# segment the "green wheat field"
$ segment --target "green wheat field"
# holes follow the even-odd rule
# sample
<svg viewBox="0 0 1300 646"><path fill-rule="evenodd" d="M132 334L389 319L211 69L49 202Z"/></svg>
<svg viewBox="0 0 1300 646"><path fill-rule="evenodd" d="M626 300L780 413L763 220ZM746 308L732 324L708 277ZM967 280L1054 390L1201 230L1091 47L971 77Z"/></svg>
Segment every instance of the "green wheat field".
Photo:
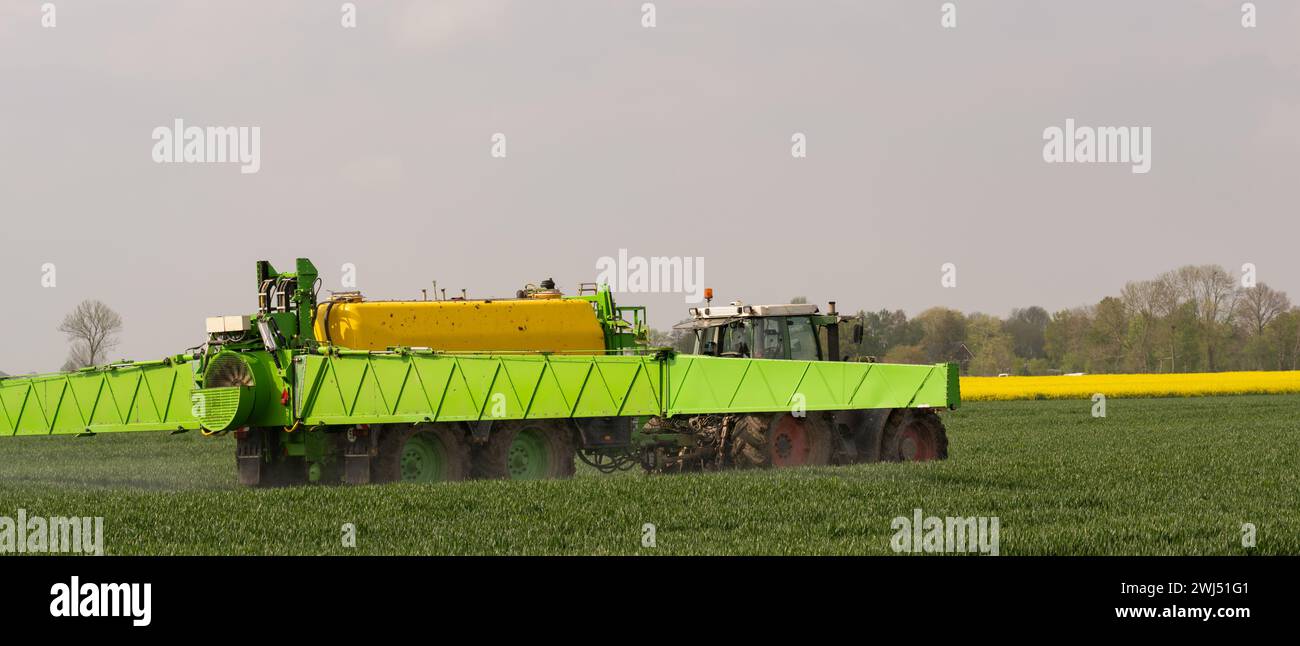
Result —
<svg viewBox="0 0 1300 646"><path fill-rule="evenodd" d="M582 469L574 480L530 482L476 481L429 485L342 486L252 490L235 485L234 438L202 438L198 433L0 438L0 515L102 516L107 554L580 554L891 554L892 519L920 508L926 516L998 516L1001 554L1127 555L1244 554L1300 554L1300 394L1192 398L1109 400L1106 418L1093 418L1088 400L978 402L944 415L950 438L950 459L944 462L646 476L640 470L609 476ZM1256 547L1242 547L1242 523L1256 526ZM643 524L656 525L656 547L642 547ZM356 547L343 547L343 524L356 525Z"/></svg>

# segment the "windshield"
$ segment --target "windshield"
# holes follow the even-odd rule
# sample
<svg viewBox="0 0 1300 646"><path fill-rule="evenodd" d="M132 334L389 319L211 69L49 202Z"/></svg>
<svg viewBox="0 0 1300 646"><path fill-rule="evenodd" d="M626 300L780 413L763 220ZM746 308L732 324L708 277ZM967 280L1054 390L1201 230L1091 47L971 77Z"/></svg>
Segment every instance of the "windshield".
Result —
<svg viewBox="0 0 1300 646"><path fill-rule="evenodd" d="M772 359L818 360L819 348L816 328L809 317L764 317L740 319L694 330L694 350L695 354L733 356Z"/></svg>

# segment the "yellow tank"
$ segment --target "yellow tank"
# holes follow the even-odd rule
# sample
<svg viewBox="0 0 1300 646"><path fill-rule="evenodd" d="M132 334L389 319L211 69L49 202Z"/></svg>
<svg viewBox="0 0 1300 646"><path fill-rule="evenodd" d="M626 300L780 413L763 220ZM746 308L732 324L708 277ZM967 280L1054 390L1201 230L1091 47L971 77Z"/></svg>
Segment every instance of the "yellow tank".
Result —
<svg viewBox="0 0 1300 646"><path fill-rule="evenodd" d="M529 351L583 353L603 352L605 348L604 334L591 303L582 300L527 298L520 299L450 301L386 301L338 300L317 305L314 333L319 342L359 350L383 350L392 346L426 347L441 351L487 352L494 351Z"/></svg>

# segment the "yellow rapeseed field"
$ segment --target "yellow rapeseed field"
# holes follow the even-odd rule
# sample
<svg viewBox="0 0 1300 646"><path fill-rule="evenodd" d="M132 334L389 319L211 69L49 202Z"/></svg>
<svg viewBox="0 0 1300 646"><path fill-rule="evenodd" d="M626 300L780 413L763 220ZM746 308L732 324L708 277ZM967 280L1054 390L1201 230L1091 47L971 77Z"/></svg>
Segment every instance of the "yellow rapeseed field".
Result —
<svg viewBox="0 0 1300 646"><path fill-rule="evenodd" d="M962 377L960 381L961 399L967 401L997 400L1090 398L1098 392L1108 397L1152 397L1292 393L1300 392L1300 371L1260 371L1246 372L1152 374L1090 374L1074 376L1010 377Z"/></svg>

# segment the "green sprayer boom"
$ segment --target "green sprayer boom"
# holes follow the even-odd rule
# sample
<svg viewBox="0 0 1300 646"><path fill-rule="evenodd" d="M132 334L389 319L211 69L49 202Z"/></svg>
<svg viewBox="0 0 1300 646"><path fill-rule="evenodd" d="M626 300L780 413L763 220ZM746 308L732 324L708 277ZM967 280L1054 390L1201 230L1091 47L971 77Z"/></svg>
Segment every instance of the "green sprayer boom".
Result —
<svg viewBox="0 0 1300 646"><path fill-rule="evenodd" d="M300 258L294 273L279 273L267 262L258 262L259 309L255 315L208 318L208 340L201 350L150 362L124 362L63 373L0 379L0 435L79 435L131 431L200 431L207 435L235 435L240 481L252 485L344 480L353 483L481 477L563 477L573 472L575 457L606 472L640 464L653 471L946 457L947 439L934 411L959 405L957 370L952 364L911 365L678 353L644 344L643 309L617 307L605 286L568 298L546 283L506 299L366 302L359 294L336 295L324 304L315 300L316 269ZM802 320L838 323L837 317L791 315L783 309L779 324L793 337ZM384 345L389 339L420 343ZM336 345L349 339L362 348ZM727 329L740 330L739 316Z"/></svg>

